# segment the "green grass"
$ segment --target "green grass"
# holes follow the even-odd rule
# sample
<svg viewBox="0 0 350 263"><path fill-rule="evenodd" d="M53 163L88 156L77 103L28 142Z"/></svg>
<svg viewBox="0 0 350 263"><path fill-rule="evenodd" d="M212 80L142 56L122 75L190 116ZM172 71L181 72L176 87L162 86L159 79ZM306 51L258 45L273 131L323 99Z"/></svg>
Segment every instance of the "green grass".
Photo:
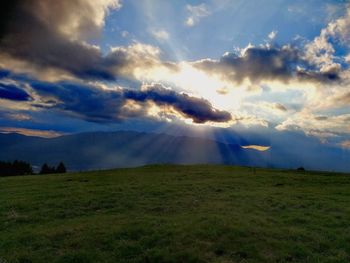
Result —
<svg viewBox="0 0 350 263"><path fill-rule="evenodd" d="M34 262L127 262L350 262L350 175L257 169L255 175L250 168L202 165L198 166L150 166L138 168L59 175L29 176L0 178L0 262Z"/></svg>

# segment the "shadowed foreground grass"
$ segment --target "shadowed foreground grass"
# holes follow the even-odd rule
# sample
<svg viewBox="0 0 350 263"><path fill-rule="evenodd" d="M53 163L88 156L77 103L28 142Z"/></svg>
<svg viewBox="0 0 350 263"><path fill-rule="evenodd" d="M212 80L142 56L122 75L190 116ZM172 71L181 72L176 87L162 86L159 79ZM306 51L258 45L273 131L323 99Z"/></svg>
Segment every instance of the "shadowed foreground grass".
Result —
<svg viewBox="0 0 350 263"><path fill-rule="evenodd" d="M248 168L221 166L168 166L164 165L127 169L59 175L31 176L0 178L0 262L179 262L350 262L350 176L342 174L301 173L275 170L257 169L255 174Z"/></svg>

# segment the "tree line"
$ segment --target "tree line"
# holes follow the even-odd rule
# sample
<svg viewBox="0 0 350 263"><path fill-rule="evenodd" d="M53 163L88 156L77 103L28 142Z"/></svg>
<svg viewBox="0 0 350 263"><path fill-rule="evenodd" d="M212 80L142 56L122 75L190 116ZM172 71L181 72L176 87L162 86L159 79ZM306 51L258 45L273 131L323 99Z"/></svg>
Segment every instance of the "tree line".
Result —
<svg viewBox="0 0 350 263"><path fill-rule="evenodd" d="M66 173L66 168L63 162L60 162L58 166L56 167L53 166L51 167L46 163L42 165L41 169L40 174L45 174L62 173Z"/></svg>
<svg viewBox="0 0 350 263"><path fill-rule="evenodd" d="M9 176L26 175L30 175L35 174L32 166L30 163L18 160L16 160L12 162L8 161L0 161L0 176ZM63 162L61 162L56 166L58 167L53 166L49 166L47 163L43 164L40 170L39 174L47 174L62 173L66 173L67 170Z"/></svg>

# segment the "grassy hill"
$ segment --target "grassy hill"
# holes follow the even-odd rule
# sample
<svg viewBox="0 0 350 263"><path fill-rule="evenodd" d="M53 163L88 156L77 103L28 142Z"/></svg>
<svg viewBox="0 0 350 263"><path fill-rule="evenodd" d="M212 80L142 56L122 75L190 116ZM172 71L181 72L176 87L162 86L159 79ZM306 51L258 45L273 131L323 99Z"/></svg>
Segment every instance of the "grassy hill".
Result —
<svg viewBox="0 0 350 263"><path fill-rule="evenodd" d="M56 175L12 177L0 178L0 262L180 262L350 262L350 176L343 174L319 173L258 169L254 172L250 167L202 166L148 166L139 168Z"/></svg>

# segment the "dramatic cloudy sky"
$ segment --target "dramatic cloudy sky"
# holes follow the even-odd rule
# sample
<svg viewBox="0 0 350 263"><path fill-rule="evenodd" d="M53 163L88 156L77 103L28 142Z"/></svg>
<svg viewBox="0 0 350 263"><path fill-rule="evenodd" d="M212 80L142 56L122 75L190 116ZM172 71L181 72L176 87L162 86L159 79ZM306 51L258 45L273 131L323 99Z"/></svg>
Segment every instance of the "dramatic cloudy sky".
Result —
<svg viewBox="0 0 350 263"><path fill-rule="evenodd" d="M269 145L274 140L282 140L286 134L295 134L284 140L293 140L297 135L323 146L348 152L350 144L350 6L347 0L208 0L204 1L174 0L16 0L1 2L0 42L0 132L16 131L32 135L48 136L85 131L126 129L168 131L176 128L200 130L225 129L236 133L269 135Z"/></svg>

